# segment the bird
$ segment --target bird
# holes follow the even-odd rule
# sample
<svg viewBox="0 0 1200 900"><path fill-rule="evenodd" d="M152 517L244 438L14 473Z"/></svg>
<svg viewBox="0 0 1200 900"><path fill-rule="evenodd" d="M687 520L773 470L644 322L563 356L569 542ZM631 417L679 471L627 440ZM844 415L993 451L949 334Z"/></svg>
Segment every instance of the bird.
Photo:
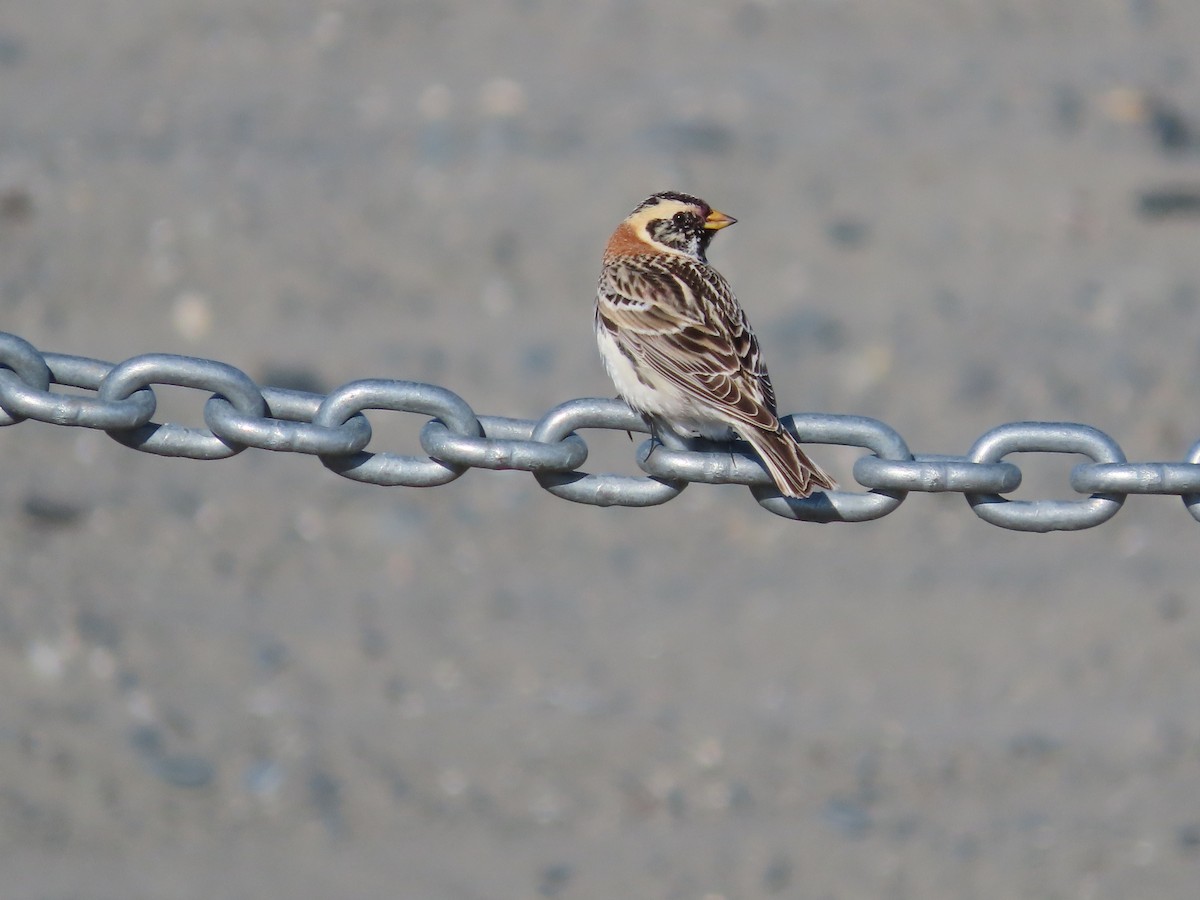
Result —
<svg viewBox="0 0 1200 900"><path fill-rule="evenodd" d="M726 441L736 436L748 442L761 459L779 493L790 498L807 498L817 489L835 490L837 482L810 459L794 436L781 425L776 408L776 396L755 334L728 281L707 262L707 249L716 233L738 221L696 197L666 190L646 198L620 223L606 244L595 304L595 331L602 361L621 398L650 424L652 433L663 426L680 436Z"/></svg>

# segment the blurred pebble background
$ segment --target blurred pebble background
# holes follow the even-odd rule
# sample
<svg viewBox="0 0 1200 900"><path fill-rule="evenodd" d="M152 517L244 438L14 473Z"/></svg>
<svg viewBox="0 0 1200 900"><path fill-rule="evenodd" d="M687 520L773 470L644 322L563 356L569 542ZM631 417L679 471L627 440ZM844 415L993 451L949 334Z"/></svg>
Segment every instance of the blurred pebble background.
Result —
<svg viewBox="0 0 1200 900"><path fill-rule="evenodd" d="M1200 869L1200 640L1193 556L1197 525L1174 498L1132 498L1113 522L1084 534L1019 535L980 523L959 496L913 496L891 517L868 526L798 526L760 511L744 489L695 486L656 510L595 510L557 501L520 473L473 472L435 491L371 488L336 478L311 459L252 451L216 464L134 454L101 434L24 422L0 433L0 679L0 856L7 898L434 897L1193 898ZM919 452L963 453L987 428L1016 418L1086 421L1115 435L1131 459L1181 459L1200 434L1194 409L1200 288L1200 6L1185 0L555 3L64 0L0 8L0 325L44 349L116 360L155 350L221 359L265 383L321 390L364 376L434 381L460 393L479 413L534 417L566 398L612 393L593 348L590 307L604 239L634 204L656 189L693 191L741 220L712 249L760 334L783 410L859 413L886 420ZM1035 457L1018 497L1066 496L1070 458ZM415 448L418 418L379 414L374 447ZM160 392L160 416L199 425L202 397L169 387ZM587 435L605 466L636 471L625 435ZM848 483L853 451L817 453Z"/></svg>

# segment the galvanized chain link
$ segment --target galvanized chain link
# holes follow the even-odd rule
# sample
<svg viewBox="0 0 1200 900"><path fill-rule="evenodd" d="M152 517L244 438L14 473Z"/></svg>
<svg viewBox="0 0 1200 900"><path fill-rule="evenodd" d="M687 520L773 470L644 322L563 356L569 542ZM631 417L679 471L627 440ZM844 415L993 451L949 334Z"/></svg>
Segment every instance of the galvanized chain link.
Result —
<svg viewBox="0 0 1200 900"><path fill-rule="evenodd" d="M600 506L651 506L673 499L691 482L747 485L761 506L781 517L814 522L857 522L880 518L895 510L910 492L961 492L978 517L1003 528L1035 532L1085 529L1109 520L1131 493L1179 495L1192 517L1200 522L1200 440L1181 462L1128 462L1118 444L1103 432L1081 423L1011 422L989 430L963 455L913 455L899 433L876 419L847 415L807 414L784 417L785 424L802 442L860 447L870 452L856 459L852 474L865 491L832 490L801 501L781 497L748 445L685 441L666 435L640 443L634 458L646 476L586 473L580 469L588 457L588 445L577 432L592 428L649 434L648 425L619 399L576 399L554 407L538 421L477 415L464 400L446 388L409 381L374 379L350 382L325 395L258 385L240 370L218 361L166 354L146 354L115 364L77 356L41 352L19 336L0 332L0 427L26 419L103 430L120 443L148 453L194 459L221 459L251 448L315 455L336 474L371 484L424 487L445 484L472 468L529 471L544 489L566 500ZM1014 453L1069 453L1091 459L1072 468L1069 485L1082 499L1010 500L1003 496L1021 485L1022 470L1004 458ZM419 434L424 456L367 451L373 432L364 410L406 411L428 417ZM153 385L176 385L208 393L202 412L207 429L151 421L157 407ZM56 384L94 393L65 393L50 389Z"/></svg>

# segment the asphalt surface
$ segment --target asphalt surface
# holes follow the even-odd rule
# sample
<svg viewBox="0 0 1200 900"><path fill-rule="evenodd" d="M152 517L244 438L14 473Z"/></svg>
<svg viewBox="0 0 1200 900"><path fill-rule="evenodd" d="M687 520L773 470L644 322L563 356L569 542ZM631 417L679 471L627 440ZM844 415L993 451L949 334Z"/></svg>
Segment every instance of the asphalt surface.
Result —
<svg viewBox="0 0 1200 900"><path fill-rule="evenodd" d="M763 512L743 488L694 486L655 510L592 509L553 499L524 474L475 472L436 490L386 489L344 481L307 458L249 451L222 463L167 460L133 452L99 433L24 422L0 432L0 866L5 900L229 898L1195 898L1200 876L1200 611L1193 521L1177 498L1132 498L1112 522L1081 534L1017 535L980 522L959 496L910 496L891 517L865 525L800 525ZM633 205L657 189L692 191L740 220L711 249L758 328L783 410L868 414L892 424L918 452L963 453L986 429L1011 420L1085 421L1115 436L1131 459L1181 460L1200 435L1193 390L1199 379L1200 6L1186 0L590 4L65 0L0 8L0 326L44 349L115 360L158 350L224 360L263 382L325 389L365 376L427 380L456 390L480 413L534 418L563 399L611 393L591 341L591 296L605 237ZM1027 456L1020 498L1069 496L1070 457ZM419 417L379 414L373 448L415 449ZM593 433L596 466L637 472L624 434ZM160 392L160 417L199 425L202 396L171 387ZM848 484L855 451L813 449Z"/></svg>

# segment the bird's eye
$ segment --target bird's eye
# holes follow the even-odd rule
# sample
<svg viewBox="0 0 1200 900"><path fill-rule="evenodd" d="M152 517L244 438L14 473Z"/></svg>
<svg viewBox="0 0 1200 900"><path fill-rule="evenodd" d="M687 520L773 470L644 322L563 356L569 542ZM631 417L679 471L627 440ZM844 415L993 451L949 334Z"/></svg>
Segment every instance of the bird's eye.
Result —
<svg viewBox="0 0 1200 900"><path fill-rule="evenodd" d="M673 215L673 222L678 226L687 226L689 219L688 213L680 211Z"/></svg>

